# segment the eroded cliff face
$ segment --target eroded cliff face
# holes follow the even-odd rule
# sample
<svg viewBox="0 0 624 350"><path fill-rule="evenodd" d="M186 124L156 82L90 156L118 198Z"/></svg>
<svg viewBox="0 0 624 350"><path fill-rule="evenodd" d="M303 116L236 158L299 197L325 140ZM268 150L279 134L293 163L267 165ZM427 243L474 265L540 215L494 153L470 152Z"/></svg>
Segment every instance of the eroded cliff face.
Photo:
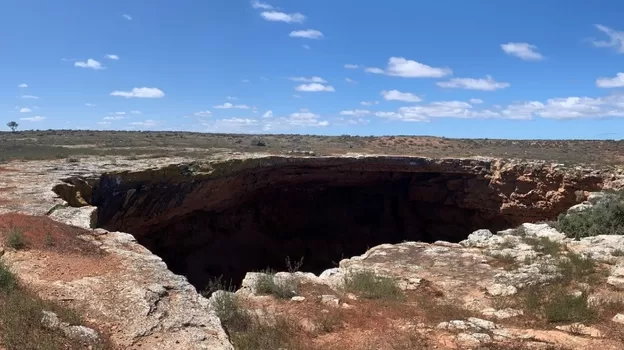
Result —
<svg viewBox="0 0 624 350"><path fill-rule="evenodd" d="M515 226L521 223L553 219L569 207L584 200L584 192L599 189L604 182L600 174L582 170L572 171L551 164L506 162L498 160L436 159L405 157L340 157L306 158L266 157L210 163L195 163L172 165L165 168L135 172L107 173L96 179L72 178L54 190L72 205L94 205L98 207L97 227L132 233L140 243L165 260L172 271L186 276L198 289L202 289L210 278L221 275L238 283L246 272L267 268L283 270L286 257L296 261L303 257L303 270L317 273L333 266L343 258L361 254L368 248L383 243L397 243L405 240L431 242L440 240L459 242L476 229L485 228L495 231Z"/></svg>

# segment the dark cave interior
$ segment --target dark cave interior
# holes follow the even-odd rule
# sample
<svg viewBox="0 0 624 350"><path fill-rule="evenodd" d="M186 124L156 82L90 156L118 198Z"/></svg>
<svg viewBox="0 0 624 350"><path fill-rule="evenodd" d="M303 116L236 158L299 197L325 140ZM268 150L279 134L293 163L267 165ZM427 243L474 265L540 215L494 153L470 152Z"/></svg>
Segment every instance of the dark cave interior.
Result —
<svg viewBox="0 0 624 350"><path fill-rule="evenodd" d="M476 229L483 228L497 230L509 227L513 224L509 219L489 209L460 206L466 196L463 185L468 181L482 181L473 177L455 174L378 172L373 177L370 172L359 180L355 175L348 181L328 179L264 187L248 193L234 205L218 210L203 209L190 211L149 227L126 231L134 234L140 243L162 258L173 272L183 275L199 290L203 290L210 280L220 276L238 286L247 272L270 268L277 271L286 271L286 258L294 262L303 258L302 271L317 273L336 266L341 259L363 254L367 249L380 244L407 241L433 242L439 240L458 242ZM123 226L114 228L124 230Z"/></svg>

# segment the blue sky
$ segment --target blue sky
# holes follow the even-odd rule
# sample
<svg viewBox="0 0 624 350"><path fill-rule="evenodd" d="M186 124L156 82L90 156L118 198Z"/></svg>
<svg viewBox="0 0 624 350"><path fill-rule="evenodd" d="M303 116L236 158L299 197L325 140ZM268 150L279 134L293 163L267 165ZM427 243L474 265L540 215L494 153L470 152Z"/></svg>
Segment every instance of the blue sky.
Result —
<svg viewBox="0 0 624 350"><path fill-rule="evenodd" d="M83 129L176 130L214 132L385 135L430 135L451 137L624 139L624 25L621 20L624 4L619 1L545 1L535 4L526 2L437 0L433 1L278 0L270 1L226 0L197 1L185 0L87 1L8 0L0 4L0 122L17 121L22 129Z"/></svg>

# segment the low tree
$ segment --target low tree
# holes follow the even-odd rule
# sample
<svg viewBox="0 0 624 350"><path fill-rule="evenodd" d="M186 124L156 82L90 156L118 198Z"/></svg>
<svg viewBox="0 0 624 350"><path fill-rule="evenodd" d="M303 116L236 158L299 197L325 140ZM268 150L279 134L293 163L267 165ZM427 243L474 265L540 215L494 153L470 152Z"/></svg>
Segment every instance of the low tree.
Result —
<svg viewBox="0 0 624 350"><path fill-rule="evenodd" d="M12 130L10 131L15 132L18 126L18 122L17 124L15 121L11 121L6 125Z"/></svg>

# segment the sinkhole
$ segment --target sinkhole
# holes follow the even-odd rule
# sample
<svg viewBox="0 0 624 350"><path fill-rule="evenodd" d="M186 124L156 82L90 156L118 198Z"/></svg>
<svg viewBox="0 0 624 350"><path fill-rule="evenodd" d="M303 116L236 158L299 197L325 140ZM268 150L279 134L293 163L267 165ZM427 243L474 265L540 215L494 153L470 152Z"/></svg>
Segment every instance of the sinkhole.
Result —
<svg viewBox="0 0 624 350"><path fill-rule="evenodd" d="M90 204L98 207L97 227L134 234L138 242L163 259L173 272L185 276L198 290L202 290L212 278L220 276L238 286L247 272L269 268L279 271L286 271L286 260L303 261L301 270L317 274L328 268L336 267L341 259L363 254L368 248L381 244L408 241L434 242L439 240L459 242L476 229L486 228L495 231L515 226L523 222L553 218L570 203L545 209L527 208L506 212L503 205L511 196L538 188L539 183L512 184L505 182L491 183L491 163L459 160L444 162L421 159L376 158L372 159L284 159L251 163L235 162L205 169L194 165L174 165L165 169L105 174L89 182L89 187L82 186L81 196ZM564 193L564 201L576 201L573 194ZM75 180L67 182L79 188ZM56 189L59 194L68 192Z"/></svg>

